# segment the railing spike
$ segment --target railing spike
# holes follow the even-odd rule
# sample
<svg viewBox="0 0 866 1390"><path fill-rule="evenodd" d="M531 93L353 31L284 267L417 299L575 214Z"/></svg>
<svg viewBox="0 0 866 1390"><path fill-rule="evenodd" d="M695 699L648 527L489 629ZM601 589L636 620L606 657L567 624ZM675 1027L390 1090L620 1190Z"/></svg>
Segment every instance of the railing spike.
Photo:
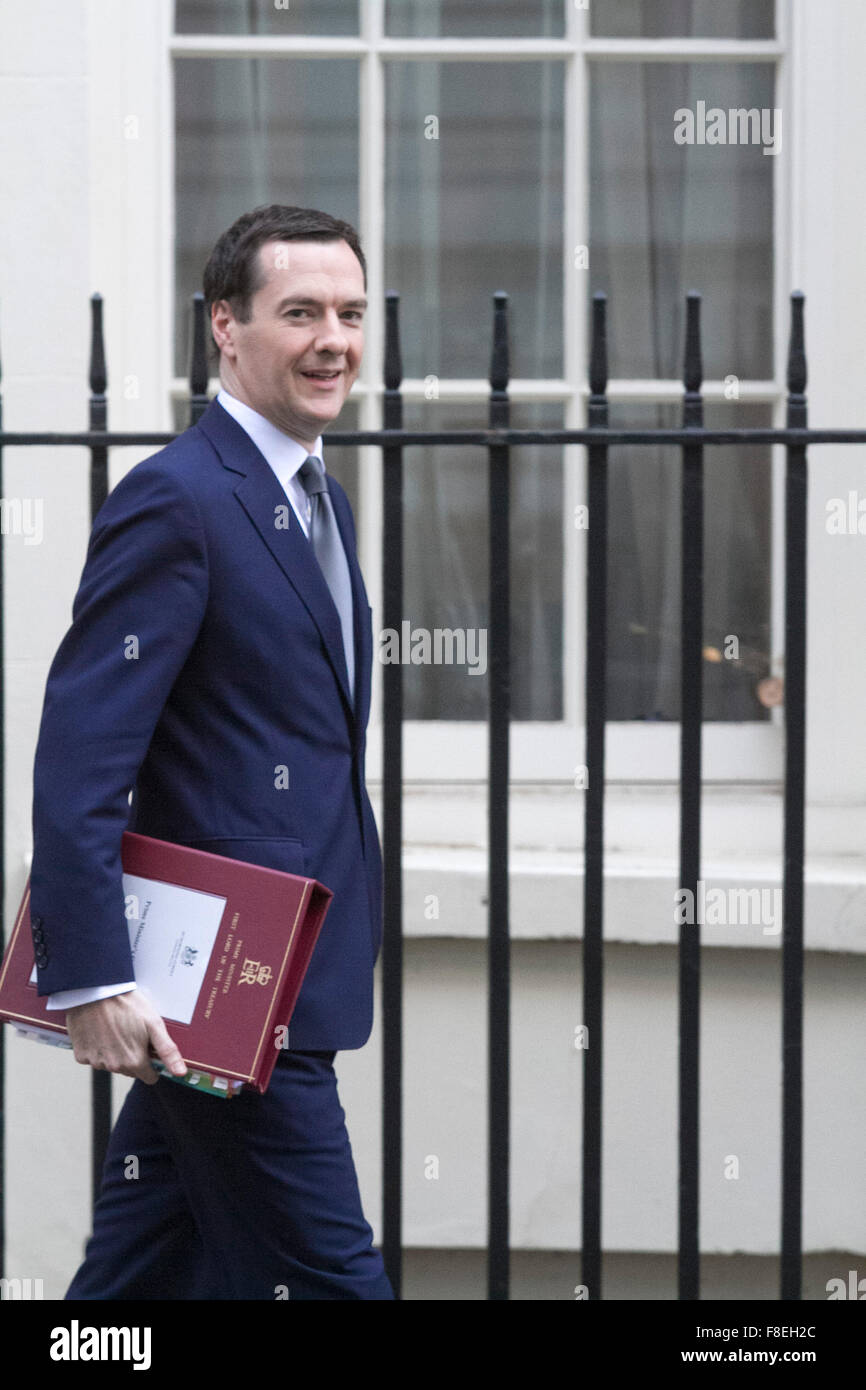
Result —
<svg viewBox="0 0 866 1390"><path fill-rule="evenodd" d="M103 327L103 302L101 294L95 292L91 297L91 337L89 375L89 384L92 395L96 397L104 396L107 388L107 376Z"/></svg>
<svg viewBox="0 0 866 1390"><path fill-rule="evenodd" d="M693 290L686 294L686 326L683 381L688 394L699 393L703 380L703 372L701 338L701 294Z"/></svg>
<svg viewBox="0 0 866 1390"><path fill-rule="evenodd" d="M209 378L206 345L204 296L202 292L195 292L192 298L193 324L192 345L189 382L191 396L206 396Z"/></svg>
<svg viewBox="0 0 866 1390"><path fill-rule="evenodd" d="M607 295L600 291L593 294L592 305L592 320L589 371L590 390L593 396L605 396L608 380L607 336Z"/></svg>
<svg viewBox="0 0 866 1390"><path fill-rule="evenodd" d="M385 298L385 330L384 379L385 389L391 391L399 390L403 373L400 344L399 321L399 293L387 290Z"/></svg>
<svg viewBox="0 0 866 1390"><path fill-rule="evenodd" d="M492 391L505 392L509 381L508 309L508 294L503 291L496 291L493 296L494 306L493 337L489 380Z"/></svg>
<svg viewBox="0 0 866 1390"><path fill-rule="evenodd" d="M789 346L787 365L787 386L790 397L804 397L807 381L807 364L805 348L805 327L804 316L805 294L798 290L791 293L791 320Z"/></svg>

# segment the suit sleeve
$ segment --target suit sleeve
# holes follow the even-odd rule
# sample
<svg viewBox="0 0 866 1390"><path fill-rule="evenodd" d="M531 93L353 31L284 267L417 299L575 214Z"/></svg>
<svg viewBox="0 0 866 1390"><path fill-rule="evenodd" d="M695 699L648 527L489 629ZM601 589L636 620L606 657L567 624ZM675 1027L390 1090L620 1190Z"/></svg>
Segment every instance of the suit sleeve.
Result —
<svg viewBox="0 0 866 1390"><path fill-rule="evenodd" d="M129 818L129 798L165 702L197 636L207 604L208 578L205 538L195 500L181 479L155 459L134 467L115 488L97 515L69 628L49 671L34 767L33 840L30 911L40 995L134 981L122 882L121 839Z"/></svg>

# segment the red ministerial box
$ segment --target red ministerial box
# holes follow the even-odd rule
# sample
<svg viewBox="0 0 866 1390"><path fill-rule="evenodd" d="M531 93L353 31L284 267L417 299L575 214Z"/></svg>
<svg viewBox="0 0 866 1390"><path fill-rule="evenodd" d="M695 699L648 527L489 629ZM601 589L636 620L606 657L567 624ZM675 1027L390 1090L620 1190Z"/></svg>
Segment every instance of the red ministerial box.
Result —
<svg viewBox="0 0 866 1390"><path fill-rule="evenodd" d="M148 991L188 1067L265 1092L281 1045L288 1046L288 1028L301 985L333 894L318 881L126 831L122 840L124 895L137 984ZM60 1036L66 1033L64 1011L47 1010L47 996L38 996L29 915L30 884L28 880L10 941L0 966L0 1019Z"/></svg>

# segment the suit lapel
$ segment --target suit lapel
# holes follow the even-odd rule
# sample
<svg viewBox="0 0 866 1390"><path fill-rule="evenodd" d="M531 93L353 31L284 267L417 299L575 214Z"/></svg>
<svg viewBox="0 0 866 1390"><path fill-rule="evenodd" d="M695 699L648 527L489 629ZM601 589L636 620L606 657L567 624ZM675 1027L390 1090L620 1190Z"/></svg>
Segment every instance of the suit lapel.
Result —
<svg viewBox="0 0 866 1390"><path fill-rule="evenodd" d="M339 615L311 546L303 532L288 498L269 464L247 433L215 400L197 423L214 446L224 467L243 476L233 491L255 528L309 612L318 629L349 714L354 722L355 716L350 697ZM335 507L351 573L356 637L356 689L363 684L357 642L360 573L353 548L347 542L346 527Z"/></svg>

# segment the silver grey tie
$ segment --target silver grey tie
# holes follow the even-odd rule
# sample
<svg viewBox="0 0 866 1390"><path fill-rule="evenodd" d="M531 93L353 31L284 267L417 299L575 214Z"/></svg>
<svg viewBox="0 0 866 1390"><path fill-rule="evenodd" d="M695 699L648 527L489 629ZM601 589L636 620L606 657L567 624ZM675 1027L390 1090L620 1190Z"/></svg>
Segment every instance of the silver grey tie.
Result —
<svg viewBox="0 0 866 1390"><path fill-rule="evenodd" d="M297 475L310 500L311 509L310 528L310 542L329 588L340 618L351 697L354 704L354 644L353 599L349 568L325 478L323 463L314 456L308 456Z"/></svg>

